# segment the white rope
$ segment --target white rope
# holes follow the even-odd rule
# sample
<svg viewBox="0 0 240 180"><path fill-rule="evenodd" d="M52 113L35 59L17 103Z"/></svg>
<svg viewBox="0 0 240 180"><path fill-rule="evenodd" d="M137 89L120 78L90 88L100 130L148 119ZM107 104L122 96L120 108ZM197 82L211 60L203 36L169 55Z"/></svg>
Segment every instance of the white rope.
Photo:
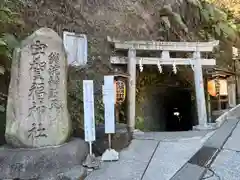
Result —
<svg viewBox="0 0 240 180"><path fill-rule="evenodd" d="M158 69L161 74L163 71L160 61L160 59L157 64Z"/></svg>
<svg viewBox="0 0 240 180"><path fill-rule="evenodd" d="M193 58L195 63L196 63L197 57L196 56L196 52L198 52L198 45L197 43L196 50L193 54ZM190 64L193 71L194 71L194 67L196 65L192 63L191 58L190 60Z"/></svg>
<svg viewBox="0 0 240 180"><path fill-rule="evenodd" d="M174 74L177 74L177 68L175 62L173 62L173 70Z"/></svg>
<svg viewBox="0 0 240 180"><path fill-rule="evenodd" d="M139 68L140 72L143 72L143 69L142 58L140 58L139 63Z"/></svg>
<svg viewBox="0 0 240 180"><path fill-rule="evenodd" d="M194 72L194 66L191 59L190 58L189 62L192 69Z"/></svg>

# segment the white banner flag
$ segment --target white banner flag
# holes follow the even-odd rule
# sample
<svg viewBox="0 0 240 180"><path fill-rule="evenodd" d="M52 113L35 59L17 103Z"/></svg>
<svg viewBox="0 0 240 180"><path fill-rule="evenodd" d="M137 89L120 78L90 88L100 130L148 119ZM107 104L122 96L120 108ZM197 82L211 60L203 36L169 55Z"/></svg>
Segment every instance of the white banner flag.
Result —
<svg viewBox="0 0 240 180"><path fill-rule="evenodd" d="M104 105L105 111L104 109L105 115L105 133L109 134L111 133L115 133L115 95L114 80L114 76L104 76L103 96Z"/></svg>
<svg viewBox="0 0 240 180"><path fill-rule="evenodd" d="M96 137L95 136L95 122L94 107L94 103L93 86L93 81L91 80L83 80L83 91L84 109L84 125L85 137L85 141L90 142L95 141Z"/></svg>

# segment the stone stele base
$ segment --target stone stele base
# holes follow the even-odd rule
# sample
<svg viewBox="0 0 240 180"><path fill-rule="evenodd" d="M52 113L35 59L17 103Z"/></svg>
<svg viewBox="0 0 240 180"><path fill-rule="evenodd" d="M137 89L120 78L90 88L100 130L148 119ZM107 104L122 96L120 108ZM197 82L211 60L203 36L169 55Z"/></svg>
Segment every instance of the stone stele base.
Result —
<svg viewBox="0 0 240 180"><path fill-rule="evenodd" d="M72 139L71 141L60 146L48 147L32 149L14 149L7 147L0 147L0 179L22 179L26 180L31 179L45 180L56 179L65 179L72 180L83 179L84 176L86 176L86 171L81 165L85 159L87 155L88 151L88 147L84 140L80 139Z"/></svg>

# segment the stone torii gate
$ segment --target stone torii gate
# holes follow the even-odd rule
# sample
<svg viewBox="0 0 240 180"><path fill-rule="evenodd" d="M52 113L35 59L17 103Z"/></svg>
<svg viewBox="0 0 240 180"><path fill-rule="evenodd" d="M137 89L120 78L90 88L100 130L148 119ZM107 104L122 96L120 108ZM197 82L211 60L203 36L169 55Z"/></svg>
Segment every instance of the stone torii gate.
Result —
<svg viewBox="0 0 240 180"><path fill-rule="evenodd" d="M108 42L112 44L116 50L128 50L128 57L111 56L110 60L112 64L128 64L128 72L130 76L128 82L128 89L127 87L128 95L128 125L131 130L134 130L135 126L136 88L136 65L139 64L140 66L145 65L156 65L159 63L162 65L193 65L194 75L195 87L197 103L198 121L198 128L202 129L203 127L204 129L208 128L206 107L203 78L202 66L212 66L216 65L216 59L205 59L201 58L201 52L212 52L214 47L218 45L220 41L204 42L170 42L148 41L122 41L112 38L108 37ZM162 52L160 57L136 57L136 50L147 51L158 51ZM193 56L192 58L171 58L169 52L192 52Z"/></svg>

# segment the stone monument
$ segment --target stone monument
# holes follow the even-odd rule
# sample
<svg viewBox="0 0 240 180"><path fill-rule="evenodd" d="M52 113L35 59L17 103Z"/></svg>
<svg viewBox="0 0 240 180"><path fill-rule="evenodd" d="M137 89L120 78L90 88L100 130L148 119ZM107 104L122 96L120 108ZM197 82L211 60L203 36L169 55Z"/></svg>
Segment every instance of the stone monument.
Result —
<svg viewBox="0 0 240 180"><path fill-rule="evenodd" d="M42 28L35 32L25 40L24 40L19 48L15 50L12 65L7 110L6 128L5 137L8 144L0 148L0 179L39 179L43 180L58 179L83 179L86 175L86 169L81 166L86 157L88 152L88 147L84 140L77 138L68 140L71 129L71 125L67 107L67 61L65 51L62 40L52 29Z"/></svg>
<svg viewBox="0 0 240 180"><path fill-rule="evenodd" d="M11 80L9 88L9 92L7 108L7 116L5 137L8 144L10 144L15 147L42 147L46 146L59 145L65 142L69 136L71 128L67 107L67 60L62 40L57 33L50 29L43 28L38 30L32 35L22 42L20 49L16 49L12 65L11 76Z"/></svg>

